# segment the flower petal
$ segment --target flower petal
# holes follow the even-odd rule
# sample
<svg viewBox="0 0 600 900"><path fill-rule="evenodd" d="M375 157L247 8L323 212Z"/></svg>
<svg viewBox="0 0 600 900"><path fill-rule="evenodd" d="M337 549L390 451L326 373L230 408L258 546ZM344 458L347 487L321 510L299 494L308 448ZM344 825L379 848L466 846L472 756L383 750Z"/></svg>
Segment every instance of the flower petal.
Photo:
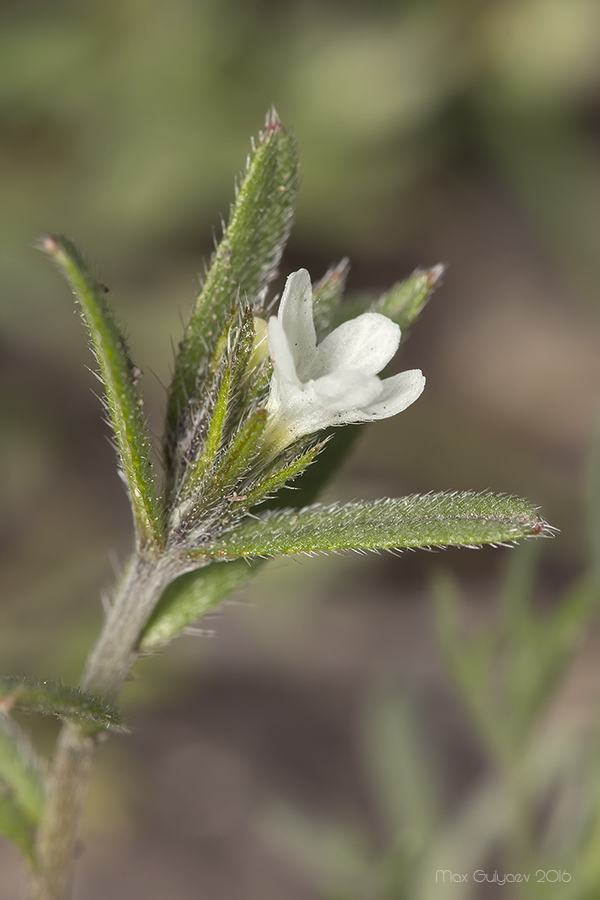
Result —
<svg viewBox="0 0 600 900"><path fill-rule="evenodd" d="M279 420L286 434L286 444L303 435L310 434L331 426L337 426L363 420L359 407L375 400L382 390L382 381L375 376L368 375L356 370L336 372L317 380L312 380L302 385L285 384L281 381L273 385L268 407L272 405L272 411L279 415Z"/></svg>
<svg viewBox="0 0 600 900"><path fill-rule="evenodd" d="M317 378L341 369L357 369L369 375L375 375L383 369L395 354L399 346L401 334L400 329L392 320L378 313L364 313L356 318L345 322L324 338L317 348L315 363L310 374L312 378Z"/></svg>
<svg viewBox="0 0 600 900"><path fill-rule="evenodd" d="M273 362L275 373L274 377L284 382L299 385L300 381L296 372L296 367L291 348L286 334L280 320L276 317L270 317L268 325L268 342L269 354Z"/></svg>
<svg viewBox="0 0 600 900"><path fill-rule="evenodd" d="M309 273L302 268L288 277L277 316L269 319L269 351L274 368L267 405L268 421L263 438L271 458L303 435L311 434L330 426L364 422L390 417L405 409L421 395L426 380L420 370L407 371L383 380L376 376L397 352L401 335L400 329L393 321L378 313L366 313L339 326L317 346L312 307L312 288Z"/></svg>
<svg viewBox="0 0 600 900"><path fill-rule="evenodd" d="M418 399L424 389L426 380L420 369L414 369L399 373L382 381L382 391L378 399L364 407L361 412L364 417L353 421L372 421L387 418L401 412Z"/></svg>
<svg viewBox="0 0 600 900"><path fill-rule="evenodd" d="M310 276L306 269L301 269L288 276L281 300L277 317L286 335L301 380L306 381L311 375L303 371L306 365L311 365L316 347L316 333L313 319L312 296L312 288Z"/></svg>
<svg viewBox="0 0 600 900"><path fill-rule="evenodd" d="M359 409L376 401L382 391L382 381L374 375L370 375L356 369L338 370L309 383L306 388L311 390L316 402L333 413L344 413Z"/></svg>

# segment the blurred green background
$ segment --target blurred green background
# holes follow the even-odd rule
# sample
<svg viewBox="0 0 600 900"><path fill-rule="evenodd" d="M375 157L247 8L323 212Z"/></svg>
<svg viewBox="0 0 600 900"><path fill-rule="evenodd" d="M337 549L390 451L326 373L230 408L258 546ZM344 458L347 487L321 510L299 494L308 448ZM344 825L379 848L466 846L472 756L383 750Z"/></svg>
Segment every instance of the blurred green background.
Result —
<svg viewBox="0 0 600 900"><path fill-rule="evenodd" d="M494 489L532 498L562 534L544 549L542 600L547 601L583 567L586 556L586 466L600 403L600 6L596 0L341 0L334 2L199 0L105 0L101 2L0 2L0 453L1 651L3 670L75 681L101 617L100 595L129 549L129 513L104 424L85 338L67 289L33 245L44 232L67 233L88 254L107 286L141 368L149 418L158 434L173 352L214 241L233 196L233 181L272 103L298 140L303 176L297 219L281 274L306 265L315 279L344 255L351 258L350 290L383 289L420 265L449 264L445 281L404 346L399 366L422 368L429 379L423 399L403 415L372 427L327 496L345 498L446 489ZM140 733L128 745L116 741L105 765L145 769L145 783L95 802L101 848L87 865L98 885L81 896L115 896L124 871L141 871L147 846L168 846L151 875L125 878L122 896L186 898L198 877L210 896L285 897L313 897L308 881L252 842L256 795L285 795L290 802L373 825L373 812L355 748L364 693L377 678L412 686L449 746L444 776L458 797L473 759L431 631L427 579L441 563L462 575L475 599L473 616L490 615L506 553L487 551L274 564L247 593L257 606L230 608L214 622L215 641L183 640L143 670L144 680L128 694ZM192 768L196 744L217 787L186 827L175 808L149 815L148 783L169 785L179 766ZM577 697L590 710L599 673L591 668ZM440 725L438 711L453 702L455 717ZM170 690L179 691L177 712L166 712ZM141 808L149 834L135 819ZM117 826L118 846L106 835Z"/></svg>

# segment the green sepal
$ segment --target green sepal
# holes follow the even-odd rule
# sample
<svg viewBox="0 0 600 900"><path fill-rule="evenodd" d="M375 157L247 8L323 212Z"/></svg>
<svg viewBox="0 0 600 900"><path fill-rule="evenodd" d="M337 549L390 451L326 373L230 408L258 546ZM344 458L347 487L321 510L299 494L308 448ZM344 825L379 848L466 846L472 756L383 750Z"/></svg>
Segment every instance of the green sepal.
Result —
<svg viewBox="0 0 600 900"><path fill-rule="evenodd" d="M302 453L288 456L283 455L283 463L281 457L257 479L254 485L245 491L245 502L248 508L260 503L273 495L281 488L287 485L293 480L302 475L323 449L324 443L320 442Z"/></svg>
<svg viewBox="0 0 600 900"><path fill-rule="evenodd" d="M156 606L143 632L138 647L139 651L144 654L149 654L158 650L179 635L213 609L252 576L258 565L257 561L236 560L232 562L216 562L181 576L169 585Z"/></svg>
<svg viewBox="0 0 600 900"><path fill-rule="evenodd" d="M45 802L45 791L43 767L25 733L7 715L0 715L0 832L17 845L30 860L34 860L34 845L35 831L42 818Z"/></svg>
<svg viewBox="0 0 600 900"><path fill-rule="evenodd" d="M444 272L444 265L438 265L424 270L418 269L408 278L396 284L368 308L368 312L376 312L384 315L391 319L399 325L402 332L408 329L415 321L430 298L432 293L438 284Z"/></svg>
<svg viewBox="0 0 600 900"><path fill-rule="evenodd" d="M225 493L228 487L232 487L248 470L257 453L261 437L267 421L267 413L265 409L258 409L248 420L232 440L215 471L211 484L211 489Z"/></svg>
<svg viewBox="0 0 600 900"><path fill-rule="evenodd" d="M107 407L114 433L121 465L131 502L138 544L141 549L160 547L163 540L164 518L152 467L152 448L143 413L143 402L136 386L140 373L131 361L126 343L106 302L106 289L96 281L80 254L70 241L63 237L48 236L44 239L41 246L45 253L54 260L69 283L80 305L83 316L89 331L106 393Z"/></svg>
<svg viewBox="0 0 600 900"><path fill-rule="evenodd" d="M0 676L0 708L7 710L14 708L25 712L52 715L78 723L93 723L104 728L120 731L126 731L120 712L100 698L82 690L53 682L18 676Z"/></svg>
<svg viewBox="0 0 600 900"><path fill-rule="evenodd" d="M210 422L203 447L198 459L189 465L177 497L177 503L185 502L199 492L206 475L216 458L222 443L225 424L228 412L232 380L232 371L230 366L225 366L220 376L211 412Z"/></svg>
<svg viewBox="0 0 600 900"><path fill-rule="evenodd" d="M201 490L176 509L177 534L192 530L200 519L207 523L217 519L221 527L246 514L250 505L249 498L244 487L244 478L257 454L260 444L260 440L266 424L267 415L265 410L258 410L239 431L227 449L218 459L202 484Z"/></svg>
<svg viewBox="0 0 600 900"><path fill-rule="evenodd" d="M231 330L228 346L229 365L231 369L231 378L230 399L228 409L228 415L225 425L223 446L227 445L231 441L233 434L238 428L238 423L244 420L249 410L256 409L257 392L256 387L256 382L260 382L262 394L262 367L251 367L251 361L254 350L255 335L254 314L251 307L245 306L239 316L239 322Z"/></svg>
<svg viewBox="0 0 600 900"><path fill-rule="evenodd" d="M220 370L213 376L211 391L214 395L207 432L200 454L194 463L188 462L186 474L177 496L177 506L185 510L191 499L199 498L200 504L196 510L213 504L215 493L234 483L246 470L256 452L258 442L266 423L266 410L256 410L234 434L231 430L245 414L245 407L251 406L254 400L248 366L253 351L254 329L252 310L248 307L243 312L239 324L232 322L224 332L223 349L220 353ZM196 428L201 427L201 423L197 423Z"/></svg>
<svg viewBox="0 0 600 900"><path fill-rule="evenodd" d="M224 559L296 553L329 552L350 549L366 550L460 546L476 547L481 545L511 542L529 536L547 533L549 529L534 507L524 500L496 494L466 492L422 495L322 507L318 505L301 510L270 511L254 519L245 520L242 524L195 550L192 556Z"/></svg>
<svg viewBox="0 0 600 900"><path fill-rule="evenodd" d="M313 286L313 318L318 341L320 342L329 331L333 320L341 302L349 269L349 260L345 257L338 265L330 268L319 282Z"/></svg>
<svg viewBox="0 0 600 900"><path fill-rule="evenodd" d="M189 399L194 397L199 379L212 354L215 343L234 305L245 296L256 311L263 307L267 287L275 276L278 263L290 230L298 186L298 162L294 143L274 112L269 117L257 145L249 159L247 169L238 191L227 228L213 258L184 335L179 354L176 360L167 413L166 458L171 459L180 421Z"/></svg>
<svg viewBox="0 0 600 900"><path fill-rule="evenodd" d="M353 448L365 426L361 424L351 424L340 428L333 427L324 432L318 445L303 456L304 461L295 474L278 480L275 486L264 493L269 496L285 483L287 477L296 477L293 491L279 493L267 499L261 509L303 508L316 502L323 488L339 469Z"/></svg>

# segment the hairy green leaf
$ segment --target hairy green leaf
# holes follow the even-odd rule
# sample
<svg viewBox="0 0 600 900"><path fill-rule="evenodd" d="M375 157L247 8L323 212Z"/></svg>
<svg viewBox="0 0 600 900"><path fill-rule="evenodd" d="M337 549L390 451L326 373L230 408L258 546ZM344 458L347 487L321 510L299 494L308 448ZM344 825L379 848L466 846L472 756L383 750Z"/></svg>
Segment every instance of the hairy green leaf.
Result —
<svg viewBox="0 0 600 900"><path fill-rule="evenodd" d="M0 834L2 834L19 848L26 858L33 862L35 853L35 830L16 800L14 796L0 780Z"/></svg>
<svg viewBox="0 0 600 900"><path fill-rule="evenodd" d="M23 731L7 715L0 715L0 832L15 843L29 858L33 858L34 831L41 820L45 801L45 794L43 768L29 740Z"/></svg>
<svg viewBox="0 0 600 900"><path fill-rule="evenodd" d="M0 715L0 779L10 786L25 814L31 822L36 823L41 819L45 799L43 766L25 732L11 719L5 715Z"/></svg>
<svg viewBox="0 0 600 900"><path fill-rule="evenodd" d="M179 577L166 590L155 608L141 637L138 649L143 653L150 653L160 648L179 635L201 618L249 579L258 565L257 561L237 560L233 562L216 562Z"/></svg>
<svg viewBox="0 0 600 900"><path fill-rule="evenodd" d="M161 546L163 533L163 517L152 468L152 449L142 409L142 401L136 386L140 373L131 361L125 341L106 302L106 289L96 281L76 248L65 237L46 237L42 243L42 248L56 263L68 281L81 307L82 313L90 334L106 391L107 405L132 506L138 544L142 549Z"/></svg>
<svg viewBox="0 0 600 900"><path fill-rule="evenodd" d="M369 307L369 311L382 314L390 318L398 324L403 332L412 325L428 301L433 291L438 284L444 272L444 265L438 265L429 269L423 270L417 269L410 277L395 285L379 299Z"/></svg>
<svg viewBox="0 0 600 900"><path fill-rule="evenodd" d="M26 712L53 715L76 722L83 723L88 722L116 730L125 730L120 712L100 698L79 689L47 681L18 676L0 676L0 708L6 710L16 708Z"/></svg>
<svg viewBox="0 0 600 900"><path fill-rule="evenodd" d="M467 493L416 495L403 498L351 503L324 507L318 505L300 510L270 511L255 519L246 520L236 528L223 534L212 542L196 549L195 555L223 559L295 553L327 552L348 549L362 549L369 550L403 548L461 546L475 547L483 544L508 542L547 531L548 526L528 502L512 497L487 493Z"/></svg>
<svg viewBox="0 0 600 900"><path fill-rule="evenodd" d="M331 329L366 312L377 312L390 318L398 324L404 334L413 324L439 284L445 270L444 265L439 264L429 269L417 269L411 276L396 284L382 295L376 298L372 293L354 295L350 297L334 310Z"/></svg>
<svg viewBox="0 0 600 900"><path fill-rule="evenodd" d="M168 405L167 459L171 458L178 425L187 403L195 394L199 375L204 369L212 354L215 343L234 304L245 297L255 310L261 310L267 287L276 274L276 268L289 233L298 187L298 164L294 143L273 112L269 117L265 128L249 160L246 172L236 197L227 228L213 258L187 327L175 367Z"/></svg>

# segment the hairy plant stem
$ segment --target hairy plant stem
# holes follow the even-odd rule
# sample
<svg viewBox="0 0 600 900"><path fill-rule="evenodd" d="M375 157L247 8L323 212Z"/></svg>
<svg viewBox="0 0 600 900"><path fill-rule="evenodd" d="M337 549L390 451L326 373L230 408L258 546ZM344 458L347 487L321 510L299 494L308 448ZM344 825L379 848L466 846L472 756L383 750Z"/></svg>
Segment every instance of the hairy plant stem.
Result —
<svg viewBox="0 0 600 900"><path fill-rule="evenodd" d="M105 732L91 733L89 729L65 723L59 736L51 768L45 815L38 834L37 866L32 878L31 900L66 900L69 894L80 820L93 770L96 750ZM112 702L116 700L136 659L136 647L143 628L165 588L183 569L166 557L150 558L135 554L132 558L116 590L114 599L97 642L90 654L81 682L81 687Z"/></svg>

